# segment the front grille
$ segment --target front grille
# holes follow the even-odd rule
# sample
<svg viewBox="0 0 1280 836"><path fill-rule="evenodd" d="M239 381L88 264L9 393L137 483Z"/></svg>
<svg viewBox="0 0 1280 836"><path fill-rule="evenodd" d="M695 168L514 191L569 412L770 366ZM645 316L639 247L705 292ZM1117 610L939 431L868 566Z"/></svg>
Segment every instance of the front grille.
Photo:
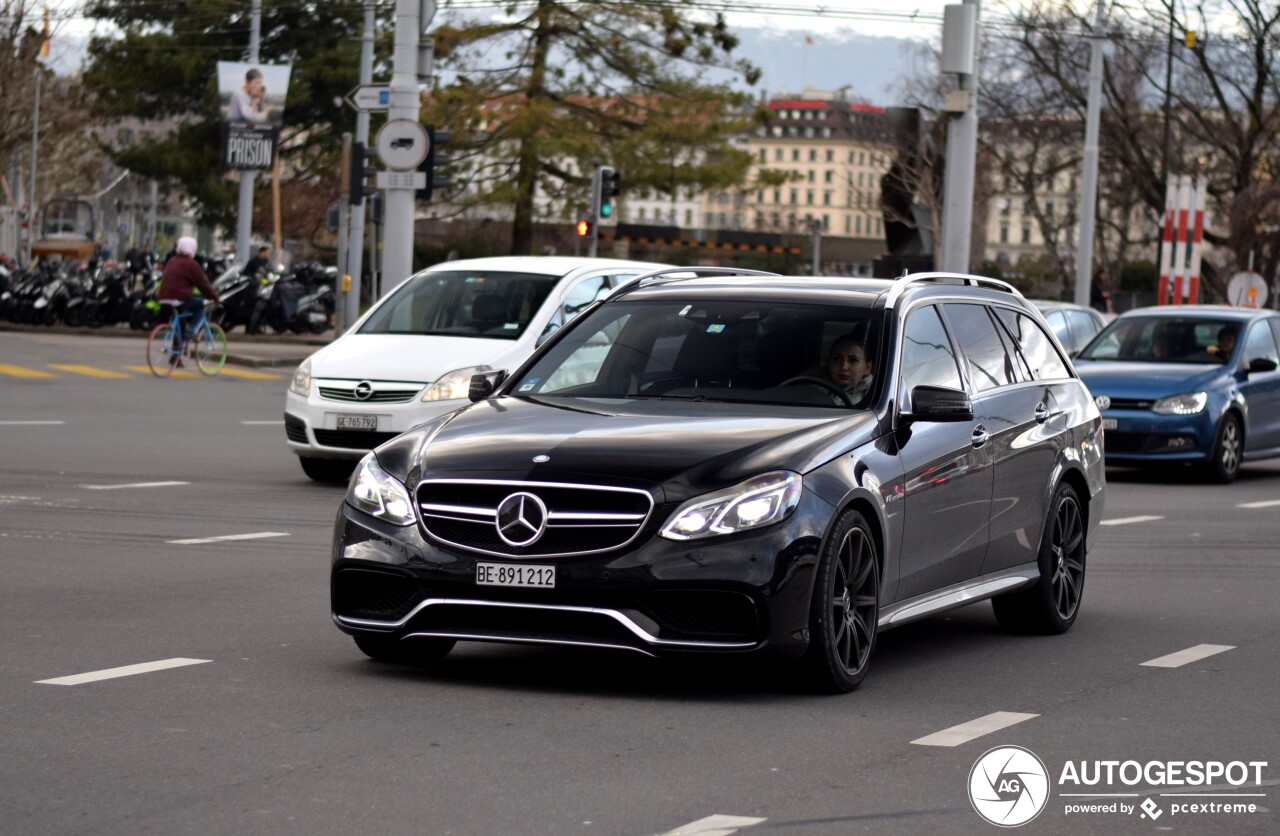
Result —
<svg viewBox="0 0 1280 836"><path fill-rule="evenodd" d="M1139 399L1111 398L1109 409L1115 409L1138 410L1149 410L1155 402L1151 399Z"/></svg>
<svg viewBox="0 0 1280 836"><path fill-rule="evenodd" d="M468 604L441 603L426 607L412 621L411 630L415 632L465 636L469 638L508 641L563 642L578 644L642 647L644 643L616 620L604 614L587 611L524 608L517 605L491 606Z"/></svg>
<svg viewBox="0 0 1280 836"><path fill-rule="evenodd" d="M345 449L370 450L395 437L400 433L388 432L375 432L352 430L329 430L313 429L317 444L324 446L341 448Z"/></svg>
<svg viewBox="0 0 1280 836"><path fill-rule="evenodd" d="M394 622L404 618L423 597L419 584L412 578L388 572L359 569L342 569L335 574L332 585L334 613L342 617Z"/></svg>
<svg viewBox="0 0 1280 836"><path fill-rule="evenodd" d="M303 444L307 443L306 426L305 422L301 419L285 412L284 419L286 434L289 441Z"/></svg>
<svg viewBox="0 0 1280 836"><path fill-rule="evenodd" d="M405 403L414 399L422 387L408 389L398 388L385 388L375 385L370 395L366 398L357 397L354 386L345 387L319 386L318 390L321 398L336 401L363 403Z"/></svg>
<svg viewBox="0 0 1280 836"><path fill-rule="evenodd" d="M689 590L668 590L645 593L641 599L641 608L662 627L662 638L756 641L759 636L759 621L754 603L748 596L734 592Z"/></svg>
<svg viewBox="0 0 1280 836"><path fill-rule="evenodd" d="M1105 452L1116 454L1148 454L1170 452L1191 452L1198 448L1198 444L1194 436L1182 434L1147 433L1124 433L1113 431L1106 431L1104 435Z"/></svg>
<svg viewBox="0 0 1280 836"><path fill-rule="evenodd" d="M418 487L417 498L421 512L421 523L426 534L437 541L469 550L512 557L541 557L593 553L621 547L635 538L648 518L654 502L647 492L635 489L561 483L465 480L451 481L425 481ZM497 528L497 510L502 501L516 492L535 495L547 509L546 527L539 539L527 546L512 546L500 538ZM518 541L524 537L510 537Z"/></svg>

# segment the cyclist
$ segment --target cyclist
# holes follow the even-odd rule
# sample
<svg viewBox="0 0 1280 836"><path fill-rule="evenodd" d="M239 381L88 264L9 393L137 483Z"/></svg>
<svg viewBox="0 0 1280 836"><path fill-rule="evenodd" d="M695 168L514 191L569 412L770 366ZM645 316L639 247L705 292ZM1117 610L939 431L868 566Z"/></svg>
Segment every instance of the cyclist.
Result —
<svg viewBox="0 0 1280 836"><path fill-rule="evenodd" d="M174 255L166 262L160 287L157 296L160 304L176 306L177 312L191 314L190 320L193 326L200 320L204 307L204 299L195 295L196 290L219 304L221 300L205 273L194 258L196 251L196 241L193 237L185 236L178 239ZM171 365L182 367L181 357L183 352L182 320L178 319L175 326L176 352L170 359Z"/></svg>

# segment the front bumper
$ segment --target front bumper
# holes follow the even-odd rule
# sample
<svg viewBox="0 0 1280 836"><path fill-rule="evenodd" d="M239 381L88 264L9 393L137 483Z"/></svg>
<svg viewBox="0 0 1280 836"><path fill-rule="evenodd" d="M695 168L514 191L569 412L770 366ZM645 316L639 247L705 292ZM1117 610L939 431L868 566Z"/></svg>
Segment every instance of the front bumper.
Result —
<svg viewBox="0 0 1280 836"><path fill-rule="evenodd" d="M1112 409L1102 413L1104 421L1115 420L1116 428L1104 430L1106 464L1134 464L1168 462L1198 462L1211 456L1214 442L1215 425L1207 409L1190 416L1166 416L1143 410L1124 410Z"/></svg>
<svg viewBox="0 0 1280 836"><path fill-rule="evenodd" d="M322 399L317 392L318 386L313 386L311 396L305 397L287 391L284 419L287 442L291 451L300 456L335 459L359 459L369 451L418 425L466 406L467 400L423 402L416 396L404 403L368 403L337 401ZM337 429L338 416L374 417L377 425L375 430Z"/></svg>
<svg viewBox="0 0 1280 836"><path fill-rule="evenodd" d="M394 527L343 504L336 521L331 578L332 615L338 627L349 634L381 634L400 638L437 637L504 643L570 645L633 651L651 656L752 652L794 658L808 646L809 600L822 534L832 509L807 491L795 512L783 522L755 532L698 542L673 542L655 536L676 505L659 505L634 543L605 553L555 558L499 558L435 544L416 526ZM477 585L476 562L555 564L555 589L528 589Z"/></svg>

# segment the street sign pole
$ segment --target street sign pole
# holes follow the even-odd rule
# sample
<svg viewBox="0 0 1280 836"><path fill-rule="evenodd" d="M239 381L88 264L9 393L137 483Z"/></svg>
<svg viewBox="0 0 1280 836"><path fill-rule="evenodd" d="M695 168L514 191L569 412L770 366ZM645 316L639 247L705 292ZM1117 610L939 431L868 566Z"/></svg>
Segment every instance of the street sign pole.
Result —
<svg viewBox="0 0 1280 836"><path fill-rule="evenodd" d="M240 174L236 248L236 261L242 265L246 264L249 259L250 239L252 232L252 219L254 200L255 173L251 170L242 170ZM250 64L259 62L261 13L261 0L253 0L251 11L250 41L247 59ZM278 262L281 253L277 252L275 256Z"/></svg>
<svg viewBox="0 0 1280 836"><path fill-rule="evenodd" d="M363 258L365 243L365 220L367 200L353 207L350 219L349 248L346 272L351 278L351 289L346 295L345 307L346 313L345 322L348 327L358 319L362 282ZM374 29L375 25L373 0L367 0L364 4L364 26L361 44L360 82L362 86L371 84L372 78ZM369 138L370 116L368 111L360 110L357 115L355 140L367 147Z"/></svg>

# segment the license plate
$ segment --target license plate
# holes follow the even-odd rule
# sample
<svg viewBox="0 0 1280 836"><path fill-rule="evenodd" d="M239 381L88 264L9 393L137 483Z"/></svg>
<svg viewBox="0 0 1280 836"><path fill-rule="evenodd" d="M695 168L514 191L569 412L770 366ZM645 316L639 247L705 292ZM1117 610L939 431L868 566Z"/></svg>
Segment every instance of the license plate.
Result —
<svg viewBox="0 0 1280 836"><path fill-rule="evenodd" d="M313 323L323 323L327 320L327 316L323 313L319 312L313 312L308 314L308 320Z"/></svg>
<svg viewBox="0 0 1280 836"><path fill-rule="evenodd" d="M377 416L353 415L340 415L336 417L336 428L340 430L350 430L373 431L377 431Z"/></svg>
<svg viewBox="0 0 1280 836"><path fill-rule="evenodd" d="M522 565L487 563L476 563L476 581L478 585L488 585L512 587L555 588L555 565Z"/></svg>
<svg viewBox="0 0 1280 836"><path fill-rule="evenodd" d="M1103 430L1115 430L1118 426L1118 419L1110 418L1102 418L1102 426Z"/></svg>

